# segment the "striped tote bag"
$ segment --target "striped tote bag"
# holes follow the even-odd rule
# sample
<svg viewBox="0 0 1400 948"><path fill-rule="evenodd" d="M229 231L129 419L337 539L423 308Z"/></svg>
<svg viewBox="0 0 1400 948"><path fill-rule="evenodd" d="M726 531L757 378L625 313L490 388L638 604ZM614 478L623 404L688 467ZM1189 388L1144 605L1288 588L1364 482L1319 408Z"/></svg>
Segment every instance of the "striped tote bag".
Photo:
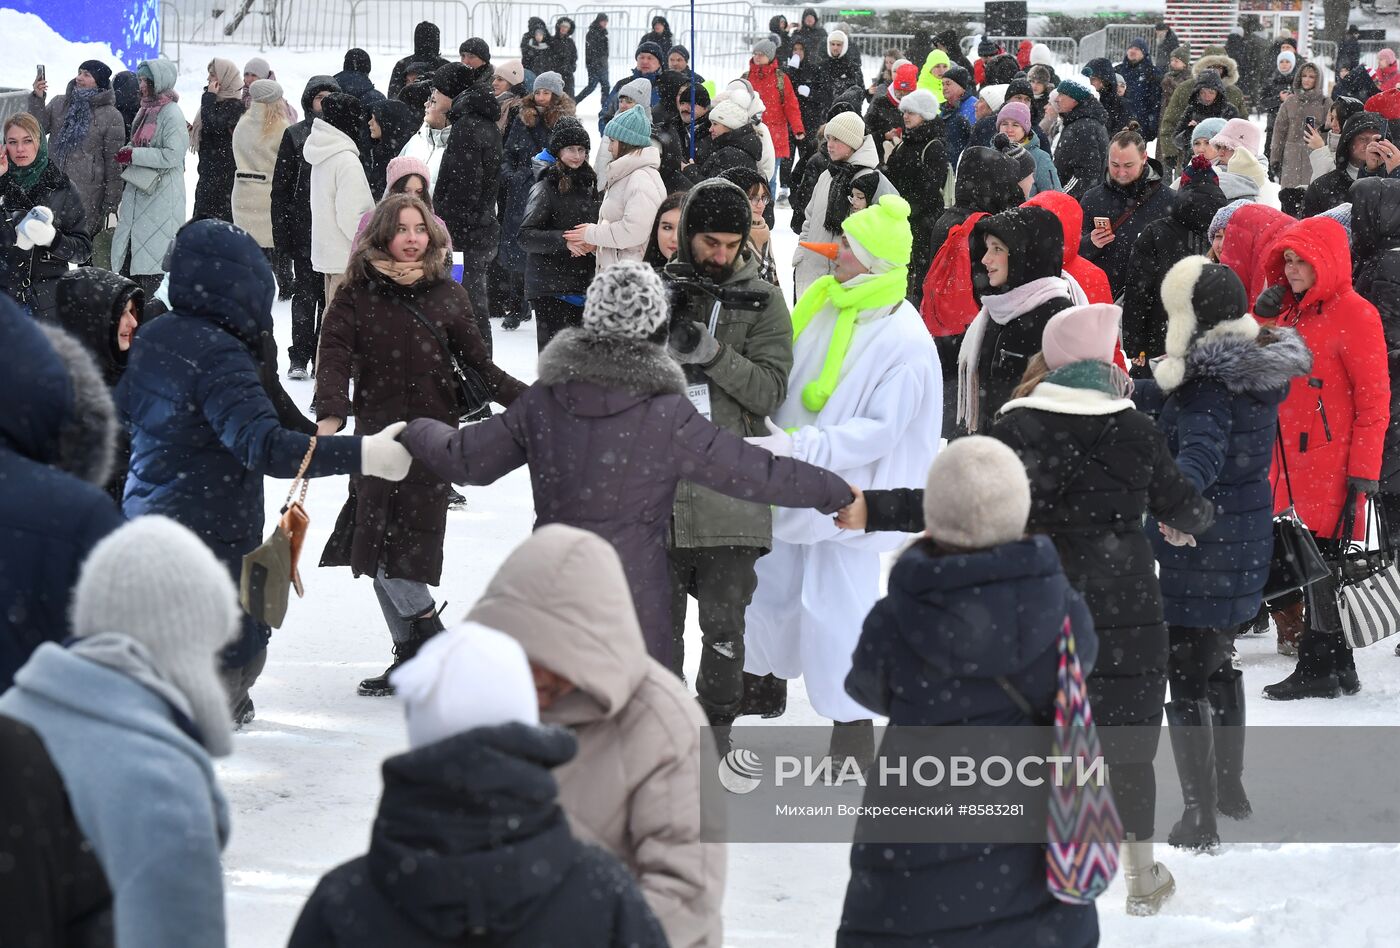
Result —
<svg viewBox="0 0 1400 948"><path fill-rule="evenodd" d="M1069 904L1089 904L1109 886L1118 870L1120 846L1125 835L1108 781L1079 785L1072 778L1066 786L1051 785L1048 819L1047 886L1056 899ZM1103 750L1094 724L1081 663L1078 658L1070 622L1066 616L1059 640L1058 688L1055 702L1052 755L1072 758L1075 762L1065 773L1076 777L1082 760L1087 771L1090 762L1103 760ZM1101 766L1097 772L1106 774L1106 768Z"/></svg>
<svg viewBox="0 0 1400 948"><path fill-rule="evenodd" d="M1389 567L1341 588L1339 602L1344 637L1351 649L1363 648L1400 631L1400 562L1393 562Z"/></svg>

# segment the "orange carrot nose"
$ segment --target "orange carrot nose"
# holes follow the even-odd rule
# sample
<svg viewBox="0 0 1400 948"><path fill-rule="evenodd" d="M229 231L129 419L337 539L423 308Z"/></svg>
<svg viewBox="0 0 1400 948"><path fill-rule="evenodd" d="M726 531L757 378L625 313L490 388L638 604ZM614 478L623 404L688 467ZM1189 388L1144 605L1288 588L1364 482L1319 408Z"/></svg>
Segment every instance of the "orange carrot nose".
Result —
<svg viewBox="0 0 1400 948"><path fill-rule="evenodd" d="M839 253L840 245L836 243L826 243L800 242L800 246L819 254L831 260L835 260Z"/></svg>

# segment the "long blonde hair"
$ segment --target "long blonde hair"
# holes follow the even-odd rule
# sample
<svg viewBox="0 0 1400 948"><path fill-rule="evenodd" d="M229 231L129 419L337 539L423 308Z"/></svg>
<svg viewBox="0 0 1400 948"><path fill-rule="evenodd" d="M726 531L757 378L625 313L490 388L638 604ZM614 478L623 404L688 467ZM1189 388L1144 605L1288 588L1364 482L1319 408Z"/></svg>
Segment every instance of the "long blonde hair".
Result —
<svg viewBox="0 0 1400 948"><path fill-rule="evenodd" d="M353 284L368 284L376 279L375 262L393 261L388 247L396 235L400 213L404 209L416 209L422 216L429 236L429 245L421 260L425 280L436 281L447 276L450 239L446 230L423 201L414 195L400 193L387 195L375 208L371 217L359 238L347 266L347 280Z"/></svg>
<svg viewBox="0 0 1400 948"><path fill-rule="evenodd" d="M1017 399L1029 396L1047 376L1050 370L1042 352L1037 352L1030 360L1024 373L1021 382L1013 392L1011 398Z"/></svg>

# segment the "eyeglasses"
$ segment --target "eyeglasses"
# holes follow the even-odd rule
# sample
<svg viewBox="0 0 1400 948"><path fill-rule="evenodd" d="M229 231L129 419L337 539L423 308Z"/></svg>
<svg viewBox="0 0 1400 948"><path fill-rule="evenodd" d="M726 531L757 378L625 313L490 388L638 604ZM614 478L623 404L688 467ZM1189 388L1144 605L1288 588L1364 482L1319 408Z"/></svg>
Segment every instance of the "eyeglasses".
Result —
<svg viewBox="0 0 1400 948"><path fill-rule="evenodd" d="M760 206L765 206L770 203L771 197L765 194L766 195L754 196L750 196L749 201L751 205Z"/></svg>

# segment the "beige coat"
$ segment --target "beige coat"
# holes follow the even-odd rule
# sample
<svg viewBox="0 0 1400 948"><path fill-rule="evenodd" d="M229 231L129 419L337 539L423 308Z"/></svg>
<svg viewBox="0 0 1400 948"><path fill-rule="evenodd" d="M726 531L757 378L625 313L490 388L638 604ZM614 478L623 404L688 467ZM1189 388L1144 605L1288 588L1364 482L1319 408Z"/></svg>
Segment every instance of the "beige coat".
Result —
<svg viewBox="0 0 1400 948"><path fill-rule="evenodd" d="M278 152L287 124L284 111L274 103L254 102L235 127L232 142L236 173L232 196L233 223L246 231L264 248L273 248L273 235L271 217L271 186ZM277 109L272 130L264 131L266 113L270 106Z"/></svg>
<svg viewBox="0 0 1400 948"><path fill-rule="evenodd" d="M679 679L647 655L621 564L610 544L588 531L553 523L540 528L506 560L467 619L508 633L519 641L532 662L574 682L576 689L541 711L541 723L571 727L579 741L578 757L555 771L561 803L577 836L605 847L628 865L673 948L720 948L722 940L721 903L724 887L726 852L721 844L701 842L700 740L709 738L697 703Z"/></svg>
<svg viewBox="0 0 1400 948"><path fill-rule="evenodd" d="M653 144L612 161L607 167L608 180L596 223L587 225L584 240L597 246L597 267L599 271L621 260L641 260L649 241L657 210L668 193L659 173L660 150Z"/></svg>

